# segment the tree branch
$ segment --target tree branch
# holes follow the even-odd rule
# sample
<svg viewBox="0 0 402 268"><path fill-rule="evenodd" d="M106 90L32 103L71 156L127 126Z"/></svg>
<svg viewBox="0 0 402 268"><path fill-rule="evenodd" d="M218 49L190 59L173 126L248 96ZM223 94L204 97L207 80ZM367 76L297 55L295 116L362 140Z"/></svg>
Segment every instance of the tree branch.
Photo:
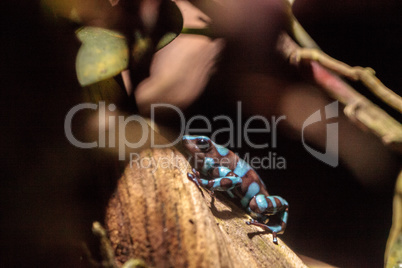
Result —
<svg viewBox="0 0 402 268"><path fill-rule="evenodd" d="M244 211L223 197L211 198L209 194L197 188L195 184L188 179L186 174L190 170L186 159L176 150L169 149L161 150L143 150L138 161L127 167L107 208L106 225L112 245L116 254L116 261L121 264L125 263L129 258L143 259L149 266L166 267L306 267L298 257L279 239L279 245L275 245L272 241L272 235L261 232L260 228L244 224L249 217ZM141 168L137 163L142 163L145 168Z"/></svg>
<svg viewBox="0 0 402 268"><path fill-rule="evenodd" d="M278 50L285 58L289 60L290 64L300 69L302 73L308 71L312 77L313 81L329 94L332 97L338 100L346 106L344 110L346 116L363 128L370 131L382 139L384 144L389 146L396 151L402 152L402 128L401 124L354 89L332 71L353 78L365 80L365 84L380 90L380 95L387 95L387 100L391 100L394 106L398 106L400 101L400 97L392 92L392 94L382 87L382 83L376 78L372 76L370 69L364 69L360 67L351 67L343 63L331 58L318 50L313 50L303 49L294 42L288 34L283 33L278 43Z"/></svg>
<svg viewBox="0 0 402 268"><path fill-rule="evenodd" d="M372 92L386 103L398 111L402 113L402 98L384 85L375 75L375 71L371 67L364 68L359 66L355 67L352 67L342 62L331 57L318 49L301 48L294 51L290 56L290 62L294 65L299 65L301 61L314 61L320 63L324 67L339 75L344 76L353 81L360 81Z"/></svg>

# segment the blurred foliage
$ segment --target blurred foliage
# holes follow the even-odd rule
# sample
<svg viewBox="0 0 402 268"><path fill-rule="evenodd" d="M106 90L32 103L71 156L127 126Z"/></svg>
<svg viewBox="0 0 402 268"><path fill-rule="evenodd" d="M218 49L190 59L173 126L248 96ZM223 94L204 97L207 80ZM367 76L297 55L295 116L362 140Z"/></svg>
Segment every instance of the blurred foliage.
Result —
<svg viewBox="0 0 402 268"><path fill-rule="evenodd" d="M398 267L402 267L402 170L397 179L395 189L393 205L393 221L392 226L388 240L387 245L385 256L386 268Z"/></svg>
<svg viewBox="0 0 402 268"><path fill-rule="evenodd" d="M41 0L42 9L48 17L52 19L61 17L84 26L78 30L76 34L82 45L77 54L76 69L78 81L83 87L115 76L125 69L130 69L133 82L137 84L148 75L150 63L154 52L164 47L176 38L181 32L183 25L183 17L175 3L171 1L152 2L148 1L99 1L91 0L83 2L75 0L71 1L61 0L52 1Z"/></svg>
<svg viewBox="0 0 402 268"><path fill-rule="evenodd" d="M51 15L56 15L67 18L75 22L79 23L81 22L78 13L77 15L77 10L75 7L77 1L71 0L73 1L62 1L46 0L42 0L41 2L42 8L46 15L50 16Z"/></svg>
<svg viewBox="0 0 402 268"><path fill-rule="evenodd" d="M83 27L77 31L77 36L82 43L82 45L78 52L76 62L76 69L78 80L82 86L90 85L96 82L110 78L118 74L128 66L128 59L129 55L127 42L124 36L115 31L93 27Z"/></svg>
<svg viewBox="0 0 402 268"><path fill-rule="evenodd" d="M402 265L402 233L399 233L397 238L396 240L391 247L390 250L389 254L386 256L387 258L385 267L388 268L401 267Z"/></svg>
<svg viewBox="0 0 402 268"><path fill-rule="evenodd" d="M159 41L156 47L157 50L159 50L166 46L167 45L175 39L178 35L177 33L173 32L169 32L162 36L162 37Z"/></svg>
<svg viewBox="0 0 402 268"><path fill-rule="evenodd" d="M120 104L125 95L124 88L123 90L113 77L103 80L84 87L83 90L83 100L91 102L96 103L100 101L104 101L108 103Z"/></svg>

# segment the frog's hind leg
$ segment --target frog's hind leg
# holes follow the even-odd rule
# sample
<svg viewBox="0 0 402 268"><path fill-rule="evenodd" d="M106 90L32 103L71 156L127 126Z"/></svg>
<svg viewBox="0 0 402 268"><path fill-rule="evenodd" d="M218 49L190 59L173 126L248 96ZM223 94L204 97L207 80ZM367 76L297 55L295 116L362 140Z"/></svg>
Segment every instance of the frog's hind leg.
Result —
<svg viewBox="0 0 402 268"><path fill-rule="evenodd" d="M273 243L278 244L277 237L278 234L282 234L284 231L286 227L286 223L283 222L279 225L269 226L265 224L261 223L256 220L253 219L245 223L249 225L254 225L260 227L265 230L273 234Z"/></svg>
<svg viewBox="0 0 402 268"><path fill-rule="evenodd" d="M280 221L280 223L270 226L253 219L246 224L253 225L258 226L269 232L273 233L273 242L277 245L277 234L282 234L285 230L287 222L288 216L288 204L286 200L279 196L267 196L260 194L252 198L249 204L249 210L255 214L260 214L270 217L274 215L278 217Z"/></svg>

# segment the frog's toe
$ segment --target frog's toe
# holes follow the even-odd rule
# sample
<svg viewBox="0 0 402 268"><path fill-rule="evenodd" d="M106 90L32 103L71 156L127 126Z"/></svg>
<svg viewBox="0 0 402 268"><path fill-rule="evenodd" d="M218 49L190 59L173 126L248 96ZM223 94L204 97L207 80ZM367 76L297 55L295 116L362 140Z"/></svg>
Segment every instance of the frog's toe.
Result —
<svg viewBox="0 0 402 268"><path fill-rule="evenodd" d="M200 185L198 181L198 177L196 177L196 175L192 173L187 173L187 175L188 179L192 181L199 187L200 187Z"/></svg>
<svg viewBox="0 0 402 268"><path fill-rule="evenodd" d="M192 172L194 177L199 178L200 178L200 174L199 171L198 171L194 168L192 168Z"/></svg>
<svg viewBox="0 0 402 268"><path fill-rule="evenodd" d="M252 219L249 221L244 222L248 225L252 225L252 224L256 222L254 221L256 220Z"/></svg>
<svg viewBox="0 0 402 268"><path fill-rule="evenodd" d="M273 242L274 244L278 244L277 235L277 233L275 232L272 233L273 238Z"/></svg>

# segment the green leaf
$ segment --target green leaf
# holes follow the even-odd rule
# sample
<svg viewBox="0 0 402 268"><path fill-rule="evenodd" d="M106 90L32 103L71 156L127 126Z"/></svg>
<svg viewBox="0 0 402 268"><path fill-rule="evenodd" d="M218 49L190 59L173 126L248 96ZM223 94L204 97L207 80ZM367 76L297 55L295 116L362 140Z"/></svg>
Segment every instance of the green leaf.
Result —
<svg viewBox="0 0 402 268"><path fill-rule="evenodd" d="M124 36L118 32L101 28L91 27L83 27L77 31L77 37L82 43L77 55L76 62L76 70L79 83L83 86L89 85L105 79L110 78L118 74L128 67L129 53L127 42Z"/></svg>
<svg viewBox="0 0 402 268"><path fill-rule="evenodd" d="M180 10L174 2L170 1L163 1L160 8L160 12L158 22L156 26L159 34L155 36L157 41L156 44L156 50L160 50L171 42L179 35L182 30L183 26L183 18Z"/></svg>
<svg viewBox="0 0 402 268"><path fill-rule="evenodd" d="M156 50L160 50L161 49L167 45L172 41L179 35L173 32L169 32L162 36L162 37L159 41L156 47Z"/></svg>

